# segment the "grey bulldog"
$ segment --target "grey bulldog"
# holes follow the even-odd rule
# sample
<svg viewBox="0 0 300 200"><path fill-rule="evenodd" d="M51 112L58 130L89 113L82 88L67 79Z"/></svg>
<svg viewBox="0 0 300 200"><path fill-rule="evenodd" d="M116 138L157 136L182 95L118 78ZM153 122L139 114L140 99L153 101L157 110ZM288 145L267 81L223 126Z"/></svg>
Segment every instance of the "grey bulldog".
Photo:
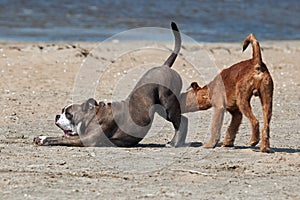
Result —
<svg viewBox="0 0 300 200"><path fill-rule="evenodd" d="M126 100L118 102L114 102L106 104L102 102L98 103L93 99L89 99L85 102L81 104L74 104L64 107L61 114L56 116L56 125L64 131L64 135L59 137L38 136L34 138L34 143L45 146L52 145L75 146L107 146L130 147L137 145L145 136L149 130L152 124L155 111L173 124L175 130L175 134L173 138L166 146L178 147L184 145L187 132L188 121L186 117L182 116L179 99L180 93L182 86L182 80L178 73L171 68L181 48L181 37L176 24L172 21L171 25L175 40L175 47L173 51L162 66L156 67L151 69L144 74Z"/></svg>

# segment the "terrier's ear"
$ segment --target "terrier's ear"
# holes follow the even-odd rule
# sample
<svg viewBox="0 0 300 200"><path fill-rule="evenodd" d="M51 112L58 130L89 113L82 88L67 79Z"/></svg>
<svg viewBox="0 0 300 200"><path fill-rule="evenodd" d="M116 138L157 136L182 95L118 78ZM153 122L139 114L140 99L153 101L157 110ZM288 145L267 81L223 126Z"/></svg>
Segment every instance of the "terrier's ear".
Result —
<svg viewBox="0 0 300 200"><path fill-rule="evenodd" d="M89 99L85 102L83 107L83 111L86 112L89 110L91 110L95 108L97 105L98 107L98 105L97 101L92 98Z"/></svg>
<svg viewBox="0 0 300 200"><path fill-rule="evenodd" d="M194 89L195 90L196 89L200 89L200 87L197 82L192 82L190 87Z"/></svg>
<svg viewBox="0 0 300 200"><path fill-rule="evenodd" d="M187 91L191 89L196 90L196 89L200 89L200 87L197 82L192 82L188 88L187 87Z"/></svg>
<svg viewBox="0 0 300 200"><path fill-rule="evenodd" d="M106 104L102 101L100 101L99 104L100 107L105 107Z"/></svg>
<svg viewBox="0 0 300 200"><path fill-rule="evenodd" d="M191 84L187 89L187 91L191 89L195 90L193 91L195 92L200 89L202 88L197 84L199 83L196 82L192 82Z"/></svg>

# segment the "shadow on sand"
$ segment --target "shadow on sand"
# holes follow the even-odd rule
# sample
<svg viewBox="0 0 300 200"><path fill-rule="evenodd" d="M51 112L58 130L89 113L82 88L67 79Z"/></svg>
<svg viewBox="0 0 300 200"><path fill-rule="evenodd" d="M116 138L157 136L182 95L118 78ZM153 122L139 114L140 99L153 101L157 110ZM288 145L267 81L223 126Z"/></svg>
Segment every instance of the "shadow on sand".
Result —
<svg viewBox="0 0 300 200"><path fill-rule="evenodd" d="M300 153L300 149L294 148L279 148L274 147L276 148L272 148L273 151L279 153L284 153L282 152L289 153ZM147 144L139 144L134 147L151 148L165 148L165 144L160 144L151 143ZM259 147L241 146L234 146L233 149L251 149L254 151L260 152L260 151ZM187 143L183 146L186 147L200 147L204 144L200 142L190 142L192 143ZM225 147L221 147L220 143L219 145L218 143L217 148L227 148Z"/></svg>
<svg viewBox="0 0 300 200"><path fill-rule="evenodd" d="M274 152L281 153L285 152L286 153L300 153L300 149L292 148L278 148L274 147L276 148L272 147L274 148L271 147ZM255 151L259 151L258 152L260 151L259 147L255 147L243 146L235 146L234 149L251 149Z"/></svg>
<svg viewBox="0 0 300 200"><path fill-rule="evenodd" d="M158 144L151 143L147 144L139 144L134 147L150 148L164 148L167 146L164 144ZM187 143L183 146L186 147L198 147L202 146L202 143L200 142L190 142L192 143Z"/></svg>

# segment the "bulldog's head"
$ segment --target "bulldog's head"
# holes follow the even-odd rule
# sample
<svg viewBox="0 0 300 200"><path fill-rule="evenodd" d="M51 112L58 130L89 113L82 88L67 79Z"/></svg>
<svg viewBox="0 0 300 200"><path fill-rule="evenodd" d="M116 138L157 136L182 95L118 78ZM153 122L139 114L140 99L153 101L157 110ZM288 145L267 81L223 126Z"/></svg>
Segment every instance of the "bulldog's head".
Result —
<svg viewBox="0 0 300 200"><path fill-rule="evenodd" d="M84 134L86 128L90 122L95 116L97 112L99 106L97 102L93 99L91 98L81 104L72 104L67 106L62 109L62 113L60 115L56 115L55 120L55 124L64 131L64 136L72 136L77 135Z"/></svg>

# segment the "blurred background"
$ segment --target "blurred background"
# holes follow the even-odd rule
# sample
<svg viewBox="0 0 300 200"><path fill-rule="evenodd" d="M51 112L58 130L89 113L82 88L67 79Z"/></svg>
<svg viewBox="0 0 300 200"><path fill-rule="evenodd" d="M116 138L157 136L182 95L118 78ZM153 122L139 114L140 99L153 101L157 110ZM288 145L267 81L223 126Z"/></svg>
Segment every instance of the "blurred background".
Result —
<svg viewBox="0 0 300 200"><path fill-rule="evenodd" d="M277 1L273 0L217 0L211 1L197 0L162 0L158 1L150 0L103 0L99 1L93 0L49 0L45 1L23 0L0 0L0 40L29 41L101 41L115 34L129 29L145 27L158 27L169 28L171 20L177 22L182 32L200 42L237 42L242 41L247 34L251 32L255 33L259 40L289 40L300 39L300 2L296 0ZM144 39L136 36L135 40Z"/></svg>

